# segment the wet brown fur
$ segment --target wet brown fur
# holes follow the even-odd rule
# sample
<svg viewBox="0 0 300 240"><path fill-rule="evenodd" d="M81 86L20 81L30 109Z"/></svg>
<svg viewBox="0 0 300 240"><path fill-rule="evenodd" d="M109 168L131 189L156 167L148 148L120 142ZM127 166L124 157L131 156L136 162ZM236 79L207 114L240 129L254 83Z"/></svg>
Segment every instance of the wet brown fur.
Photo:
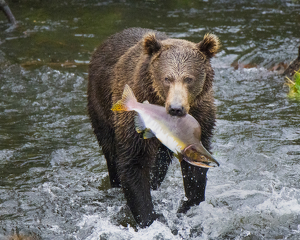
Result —
<svg viewBox="0 0 300 240"><path fill-rule="evenodd" d="M148 29L134 28L125 30L112 36L99 47L92 56L89 71L88 96L88 109L94 132L106 158L112 187L122 186L128 204L138 224L143 227L148 226L159 216L154 212L151 199L150 188L156 189L164 178L170 161L170 152L155 138L145 140L135 131L134 122L134 112L115 113L110 110L113 104L120 100L126 83L130 86L139 102L147 100L151 103L166 106L166 112L171 104L179 104L200 123L202 130L201 140L205 148L209 150L216 113L213 96L212 85L214 73L210 63L210 58L215 55L219 47L219 39L213 35L206 35L203 40L197 44L184 40L169 38L163 33ZM206 169L199 168L189 165L185 162L181 162L182 170L187 201L180 207L179 212L185 212L193 205L198 204L204 200L206 181Z"/></svg>

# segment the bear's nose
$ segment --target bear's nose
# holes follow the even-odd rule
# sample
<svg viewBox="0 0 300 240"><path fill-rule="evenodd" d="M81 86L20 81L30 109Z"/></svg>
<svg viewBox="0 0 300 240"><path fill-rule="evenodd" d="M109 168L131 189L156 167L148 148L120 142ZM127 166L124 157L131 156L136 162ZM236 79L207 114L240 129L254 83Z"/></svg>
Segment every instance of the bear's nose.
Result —
<svg viewBox="0 0 300 240"><path fill-rule="evenodd" d="M169 114L173 116L176 116L181 117L186 115L186 113L185 109L181 106L177 106L175 107L169 106Z"/></svg>

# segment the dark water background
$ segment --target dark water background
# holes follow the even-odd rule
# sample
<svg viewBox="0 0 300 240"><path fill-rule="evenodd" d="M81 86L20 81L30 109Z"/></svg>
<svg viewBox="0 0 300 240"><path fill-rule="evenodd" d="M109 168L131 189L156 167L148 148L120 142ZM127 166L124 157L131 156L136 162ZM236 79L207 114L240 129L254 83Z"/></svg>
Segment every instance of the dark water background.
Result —
<svg viewBox="0 0 300 240"><path fill-rule="evenodd" d="M297 56L297 48L300 43L300 3L296 1L274 1L260 0L252 1L216 0L194 1L183 0L171 1L142 1L126 0L120 1L38 0L8 1L20 27L13 31L6 31L9 26L4 16L0 12L0 240L16 232L27 235L36 235L46 240L85 239L93 240L100 239L244 239L300 239L300 132L299 125L300 102L286 98L288 89L284 86L284 77L268 69L280 62L288 63ZM210 32L219 36L223 47L212 63L216 73L214 89L218 108L218 119L213 142L213 151L221 166L208 172L207 198L200 206L194 207L185 216L177 217L176 212L184 193L181 174L178 162L175 158L160 189L152 193L155 209L164 215L168 224L154 222L150 227L136 232L132 226L132 219L125 208L126 202L120 189L110 189L105 160L93 134L86 110L87 64L94 49L110 35L127 27L145 27L163 31L173 37L199 42L205 33ZM242 64L254 64L256 68L235 70L230 64L237 61Z"/></svg>

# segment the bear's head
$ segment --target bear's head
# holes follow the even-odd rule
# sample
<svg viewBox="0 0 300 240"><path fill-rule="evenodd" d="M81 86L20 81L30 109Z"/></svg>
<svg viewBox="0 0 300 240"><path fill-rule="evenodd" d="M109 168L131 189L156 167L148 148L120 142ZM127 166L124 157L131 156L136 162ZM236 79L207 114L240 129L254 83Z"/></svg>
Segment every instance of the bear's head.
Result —
<svg viewBox="0 0 300 240"><path fill-rule="evenodd" d="M185 40L175 39L158 40L154 33L150 33L143 37L143 46L145 54L150 58L150 64L149 69L152 79L154 88L161 100L165 102L166 111L171 115L180 117L184 116L188 113L191 106L198 96L208 91L212 84L213 72L210 63L210 59L216 54L220 47L219 40L214 34L206 34L201 42L196 44Z"/></svg>

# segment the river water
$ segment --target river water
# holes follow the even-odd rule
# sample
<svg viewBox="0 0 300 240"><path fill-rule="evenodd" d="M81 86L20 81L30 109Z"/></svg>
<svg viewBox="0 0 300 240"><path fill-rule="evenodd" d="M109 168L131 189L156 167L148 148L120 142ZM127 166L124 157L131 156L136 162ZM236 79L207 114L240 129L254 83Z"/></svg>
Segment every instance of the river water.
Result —
<svg viewBox="0 0 300 240"><path fill-rule="evenodd" d="M30 1L8 1L20 27L11 31L4 15L0 15L0 239L6 239L13 234L26 235L48 240L83 239L91 240L106 239L231 239L239 240L274 239L300 239L300 130L299 125L300 102L287 98L288 89L284 85L284 77L268 69L281 62L288 63L297 56L297 48L300 44L300 1L268 1L264 0L244 1L216 0L194 1L154 1L91 1L68 0ZM126 206L126 202L120 189L110 189L105 160L92 131L86 110L87 64L94 49L108 36L127 27L145 27L163 31L173 37L187 39L198 43L207 31L218 35L222 43L222 49L212 61L216 73L214 86L218 118L213 141L213 152L221 167L209 170L206 201L193 208L185 215L177 216L176 212L184 193L181 173L178 161L174 160L160 189L152 192L155 209L166 217L168 223L155 222L147 229L136 229ZM250 64L256 68L233 68L231 63L237 63L241 66Z"/></svg>

